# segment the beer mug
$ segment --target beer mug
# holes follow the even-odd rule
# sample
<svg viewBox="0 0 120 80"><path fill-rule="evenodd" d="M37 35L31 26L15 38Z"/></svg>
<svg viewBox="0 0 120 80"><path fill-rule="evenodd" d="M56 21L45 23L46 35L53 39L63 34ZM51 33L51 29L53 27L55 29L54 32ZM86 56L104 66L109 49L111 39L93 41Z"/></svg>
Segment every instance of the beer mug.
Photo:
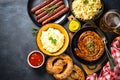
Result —
<svg viewBox="0 0 120 80"><path fill-rule="evenodd" d="M114 32L118 34L120 34L120 12L119 11L115 9L112 9L110 10L104 14L105 15L101 18L100 23L100 29L105 32Z"/></svg>

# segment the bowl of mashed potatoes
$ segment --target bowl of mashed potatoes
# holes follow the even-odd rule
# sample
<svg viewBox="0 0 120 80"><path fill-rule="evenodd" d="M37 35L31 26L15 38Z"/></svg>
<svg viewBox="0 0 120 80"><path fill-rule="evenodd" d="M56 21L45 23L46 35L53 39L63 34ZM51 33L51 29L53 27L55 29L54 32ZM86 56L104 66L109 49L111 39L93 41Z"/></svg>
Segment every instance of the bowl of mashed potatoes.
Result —
<svg viewBox="0 0 120 80"><path fill-rule="evenodd" d="M41 28L38 32L36 39L36 42L39 49L45 54L50 56L54 56L62 54L67 48L69 44L69 37L67 32L64 27L58 24L54 23L50 23L48 24L47 24L41 27Z"/></svg>

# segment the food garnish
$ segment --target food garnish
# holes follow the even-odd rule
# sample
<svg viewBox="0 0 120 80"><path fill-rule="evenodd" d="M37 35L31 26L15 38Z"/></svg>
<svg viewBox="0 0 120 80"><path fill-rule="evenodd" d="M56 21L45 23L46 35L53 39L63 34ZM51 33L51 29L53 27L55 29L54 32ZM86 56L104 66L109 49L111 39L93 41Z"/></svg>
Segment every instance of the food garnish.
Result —
<svg viewBox="0 0 120 80"><path fill-rule="evenodd" d="M84 0L84 4L86 5L90 2L88 0Z"/></svg>
<svg viewBox="0 0 120 80"><path fill-rule="evenodd" d="M49 41L50 39L52 44L53 43L55 46L57 41L57 40L52 37L49 37Z"/></svg>
<svg viewBox="0 0 120 80"><path fill-rule="evenodd" d="M33 26L32 29L33 33L32 31L33 36L37 36L36 35L38 31L38 29L37 28Z"/></svg>
<svg viewBox="0 0 120 80"><path fill-rule="evenodd" d="M44 9L48 14L52 13L58 6L57 5L53 5L53 6L45 8Z"/></svg>
<svg viewBox="0 0 120 80"><path fill-rule="evenodd" d="M87 49L89 49L89 51L94 51L94 44L95 43L91 42L87 44Z"/></svg>

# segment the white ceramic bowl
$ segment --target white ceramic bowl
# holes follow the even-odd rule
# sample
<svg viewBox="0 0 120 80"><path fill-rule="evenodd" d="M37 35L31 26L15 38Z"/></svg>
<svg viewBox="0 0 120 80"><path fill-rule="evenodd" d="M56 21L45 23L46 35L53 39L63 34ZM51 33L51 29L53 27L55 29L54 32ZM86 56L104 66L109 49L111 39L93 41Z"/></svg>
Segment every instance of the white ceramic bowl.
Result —
<svg viewBox="0 0 120 80"><path fill-rule="evenodd" d="M39 51L37 50L32 51L28 54L28 56L27 56L27 62L28 62L29 66L33 68L38 68L41 67L44 63L45 62L45 58L42 52ZM39 59L39 61L42 61L39 63L39 65L32 65L31 60L30 60L30 56L32 58L33 61L32 62L36 63L35 61L38 61L38 60L36 60L36 59L41 58L41 60ZM37 58L35 59L35 58ZM40 54L40 55L39 55Z"/></svg>

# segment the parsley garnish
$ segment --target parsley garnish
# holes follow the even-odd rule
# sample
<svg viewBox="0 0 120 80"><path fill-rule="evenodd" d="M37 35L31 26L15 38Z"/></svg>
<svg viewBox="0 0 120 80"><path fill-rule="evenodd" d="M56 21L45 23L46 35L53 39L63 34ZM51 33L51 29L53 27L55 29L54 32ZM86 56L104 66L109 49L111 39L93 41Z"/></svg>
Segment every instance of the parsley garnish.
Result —
<svg viewBox="0 0 120 80"><path fill-rule="evenodd" d="M87 49L88 47L89 51L94 51L94 43L92 42L87 44Z"/></svg>
<svg viewBox="0 0 120 80"><path fill-rule="evenodd" d="M84 0L84 4L86 5L90 2L88 0Z"/></svg>
<svg viewBox="0 0 120 80"><path fill-rule="evenodd" d="M57 41L58 40L54 39L52 38L54 37L49 37L49 41L50 39L52 44L53 43L55 46Z"/></svg>
<svg viewBox="0 0 120 80"><path fill-rule="evenodd" d="M48 8L49 7L43 9L49 14L53 12L58 6L54 5L52 6Z"/></svg>
<svg viewBox="0 0 120 80"><path fill-rule="evenodd" d="M38 29L37 28L33 26L32 29L33 33L32 31L33 36L37 36L36 35L38 31Z"/></svg>

